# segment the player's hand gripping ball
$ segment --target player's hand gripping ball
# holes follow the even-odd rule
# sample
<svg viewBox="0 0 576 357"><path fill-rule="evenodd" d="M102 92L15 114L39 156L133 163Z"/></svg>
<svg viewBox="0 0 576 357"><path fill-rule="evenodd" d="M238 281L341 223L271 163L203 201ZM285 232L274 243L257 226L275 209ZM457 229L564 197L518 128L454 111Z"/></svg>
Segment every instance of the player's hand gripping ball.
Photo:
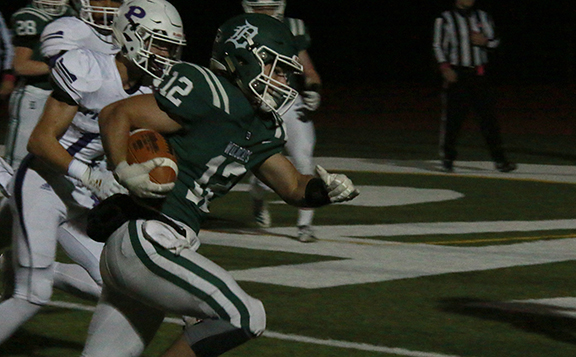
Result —
<svg viewBox="0 0 576 357"><path fill-rule="evenodd" d="M159 133L150 129L139 129L130 133L128 141L128 147L126 160L128 164L143 163L152 159L160 157L170 159L164 160L164 164L151 170L149 173L150 180L155 183L162 184L175 182L178 174L177 160L171 147L167 140Z"/></svg>

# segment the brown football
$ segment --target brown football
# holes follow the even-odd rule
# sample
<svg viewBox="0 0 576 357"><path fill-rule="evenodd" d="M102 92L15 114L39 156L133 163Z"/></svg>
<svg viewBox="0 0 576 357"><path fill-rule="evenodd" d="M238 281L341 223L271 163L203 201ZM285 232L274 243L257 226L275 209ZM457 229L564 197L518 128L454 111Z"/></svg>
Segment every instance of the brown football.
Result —
<svg viewBox="0 0 576 357"><path fill-rule="evenodd" d="M170 145L163 135L151 129L139 129L131 132L128 141L127 160L127 164L142 163L158 157L163 157L171 159L176 164L178 163ZM151 181L157 183L161 184L174 182L177 177L177 165L171 166L162 166L154 168L149 174Z"/></svg>

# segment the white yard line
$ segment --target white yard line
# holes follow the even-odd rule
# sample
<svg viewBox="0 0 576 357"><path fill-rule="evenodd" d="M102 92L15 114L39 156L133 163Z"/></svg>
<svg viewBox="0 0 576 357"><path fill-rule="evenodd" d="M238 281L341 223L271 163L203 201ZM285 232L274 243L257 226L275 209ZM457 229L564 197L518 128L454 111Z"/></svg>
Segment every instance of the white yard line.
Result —
<svg viewBox="0 0 576 357"><path fill-rule="evenodd" d="M373 352L377 352L393 354L401 356L426 357L458 357L455 355L448 355L436 353L413 351L401 348L395 348L358 343L344 341L319 339L303 336L279 333L270 331L266 331L263 336L265 337L298 342L306 343L342 348L359 350Z"/></svg>
<svg viewBox="0 0 576 357"><path fill-rule="evenodd" d="M393 354L400 356L423 357L458 357L458 356L407 350L402 348L395 348L359 343L344 341L320 339L304 336L280 333L272 331L265 331L262 337L305 343L321 345L340 348L351 349L373 352L377 352ZM47 305L55 307L93 312L95 308L94 306L60 301L51 301ZM176 318L165 318L164 322L180 325L183 325L183 320Z"/></svg>
<svg viewBox="0 0 576 357"><path fill-rule="evenodd" d="M425 244L376 241L372 243L367 239L353 238L352 234L340 235L342 232L335 228L331 231L322 231L322 239L313 244L304 244L283 235L269 235L242 233L233 233L204 231L200 236L201 243L266 251L283 252L334 257L332 260L258 267L229 271L236 280L311 289L409 279L442 274L487 270L512 267L543 264L576 260L576 238L521 242L503 245L472 247L449 246ZM358 229L356 233L365 235L369 230ZM421 234L429 234L426 230Z"/></svg>
<svg viewBox="0 0 576 357"><path fill-rule="evenodd" d="M494 178L499 178L566 183L576 183L576 166L519 164L516 171L504 174L494 170L491 162L456 162L455 173L448 175ZM318 157L314 161L331 171L360 171L384 173L439 174L439 161L400 161L369 159ZM391 354L401 356L426 357L458 357L454 355L415 351L404 349L344 341L320 339L311 337L266 331L263 336L269 338L341 348ZM464 227L471 224L470 231L501 231L496 225L500 223L506 224L505 232L510 230L510 222L477 222L460 224L452 223L385 225L376 228L377 235L399 235L422 234L423 230L429 234L431 229L438 234L452 234L456 232L469 231ZM409 245L358 238L352 238L374 235L374 226L368 227L361 226L347 227L329 227L334 236L323 243L355 243L359 245L399 245L403 248ZM94 306L58 301L51 301L50 306L87 311L94 311ZM576 221L572 220L549 221L555 228L574 228ZM531 225L536 224L542 229L542 222L517 222L515 230L521 231L535 229ZM203 235L212 244L225 244L217 240L224 234L207 231ZM226 239L228 246L231 240L239 246L251 245L245 241L252 237L245 234L239 234L236 240ZM285 228L269 229L265 234L286 234ZM183 325L183 320L175 318L166 318L164 322ZM359 234L360 228L370 229L372 234ZM571 306L576 306L575 298L569 298ZM571 243L575 240L565 240L559 244ZM281 245L291 244L284 239ZM274 241L269 236L266 242ZM553 244L548 242L540 242L539 244ZM488 248L474 248L480 250L492 249ZM245 189L239 185L238 190ZM429 249L444 249L433 247ZM455 197L446 197L447 200ZM262 239L257 240L262 244Z"/></svg>

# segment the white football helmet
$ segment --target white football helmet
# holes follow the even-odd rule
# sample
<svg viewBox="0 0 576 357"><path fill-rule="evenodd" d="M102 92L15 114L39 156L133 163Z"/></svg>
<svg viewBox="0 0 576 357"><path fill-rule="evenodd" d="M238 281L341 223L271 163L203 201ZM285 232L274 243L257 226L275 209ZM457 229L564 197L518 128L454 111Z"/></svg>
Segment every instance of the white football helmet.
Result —
<svg viewBox="0 0 576 357"><path fill-rule="evenodd" d="M286 5L286 0L243 0L242 3L245 13L258 13L264 11L271 11L271 13L266 13L280 20L284 19L283 18Z"/></svg>
<svg viewBox="0 0 576 357"><path fill-rule="evenodd" d="M68 0L33 0L33 5L37 8L51 15L55 16L59 16L64 14L66 10L66 5L68 4Z"/></svg>
<svg viewBox="0 0 576 357"><path fill-rule="evenodd" d="M90 0L73 0L76 9L81 19L90 25L100 30L110 33L113 19L118 10L118 8L123 2L123 0L112 0L108 2L116 6L92 6Z"/></svg>
<svg viewBox="0 0 576 357"><path fill-rule="evenodd" d="M128 0L119 8L112 27L115 40L123 55L155 79L160 79L176 63L180 61L183 47L186 43L182 20L176 8L166 0Z"/></svg>

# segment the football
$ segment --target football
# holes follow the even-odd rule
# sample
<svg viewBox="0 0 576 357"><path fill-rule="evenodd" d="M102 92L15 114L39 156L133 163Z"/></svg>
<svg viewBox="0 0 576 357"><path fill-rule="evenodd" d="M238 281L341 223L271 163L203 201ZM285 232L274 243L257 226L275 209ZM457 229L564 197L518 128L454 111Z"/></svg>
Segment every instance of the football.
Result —
<svg viewBox="0 0 576 357"><path fill-rule="evenodd" d="M131 132L128 141L128 147L126 160L128 164L138 163L142 163L158 157L162 157L170 159L173 163L154 168L149 174L151 181L160 184L175 182L178 173L177 164L177 160L170 145L163 135L151 129L139 129Z"/></svg>

